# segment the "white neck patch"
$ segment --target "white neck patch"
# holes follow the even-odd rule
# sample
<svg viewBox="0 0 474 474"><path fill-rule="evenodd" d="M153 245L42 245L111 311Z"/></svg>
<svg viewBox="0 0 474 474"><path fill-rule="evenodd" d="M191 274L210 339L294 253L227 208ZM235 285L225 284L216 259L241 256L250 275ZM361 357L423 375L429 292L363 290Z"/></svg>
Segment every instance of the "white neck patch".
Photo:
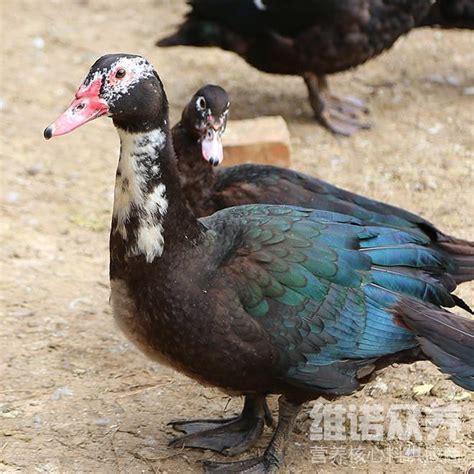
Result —
<svg viewBox="0 0 474 474"><path fill-rule="evenodd" d="M128 251L128 256L145 255L147 262L152 262L156 256L161 256L164 248L163 229L162 223L168 208L168 202L166 198L166 186L162 183L158 183L152 190L148 192L148 183L151 178L155 178L160 175L160 169L157 160L159 153L164 147L166 137L162 130L158 129L145 133L128 133L118 128L121 141L121 149L115 185L113 214L116 224L112 231L114 233L118 232L124 240L128 240L126 224L130 221L131 212L138 217L138 226L136 230L135 243Z"/></svg>

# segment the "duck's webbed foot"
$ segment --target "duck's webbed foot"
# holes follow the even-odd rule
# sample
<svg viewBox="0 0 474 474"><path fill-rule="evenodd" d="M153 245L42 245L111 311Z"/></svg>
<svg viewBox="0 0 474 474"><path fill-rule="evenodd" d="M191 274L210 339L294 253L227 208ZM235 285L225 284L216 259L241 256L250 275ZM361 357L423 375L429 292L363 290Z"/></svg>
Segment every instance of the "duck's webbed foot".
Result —
<svg viewBox="0 0 474 474"><path fill-rule="evenodd" d="M259 439L263 431L265 423L272 425L272 418L264 396L246 396L243 411L238 417L228 419L208 420L179 421L168 423L175 429L186 434L171 441L169 446L209 449L225 455L233 455L241 453L253 446Z"/></svg>
<svg viewBox="0 0 474 474"><path fill-rule="evenodd" d="M311 73L308 73L303 76L308 89L310 103L314 112L316 119L324 126L334 133L342 135L349 136L355 132L362 129L370 129L370 124L359 121L359 115L368 113L368 109L364 101L354 97L340 98L330 93L325 76L317 76Z"/></svg>
<svg viewBox="0 0 474 474"><path fill-rule="evenodd" d="M300 404L293 404L281 396L279 400L279 417L278 424L272 439L263 456L257 458L229 463L223 463L208 461L204 463L205 471L209 473L223 472L227 473L238 472L242 472L256 474L267 474L277 472L283 464L284 458L284 450L287 444L287 440L293 429L296 418L301 406Z"/></svg>

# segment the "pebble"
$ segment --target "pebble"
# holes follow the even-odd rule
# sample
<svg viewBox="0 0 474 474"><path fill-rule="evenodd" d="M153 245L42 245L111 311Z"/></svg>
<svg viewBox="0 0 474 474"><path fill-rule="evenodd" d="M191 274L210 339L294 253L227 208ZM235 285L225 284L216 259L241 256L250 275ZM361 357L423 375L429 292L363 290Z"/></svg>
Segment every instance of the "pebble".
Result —
<svg viewBox="0 0 474 474"><path fill-rule="evenodd" d="M463 95L468 96L473 96L474 94L474 86L470 86L472 87L468 87L464 88L463 93Z"/></svg>
<svg viewBox="0 0 474 474"><path fill-rule="evenodd" d="M110 424L111 422L111 420L107 418L99 418L95 420L95 424L98 426L106 426Z"/></svg>
<svg viewBox="0 0 474 474"><path fill-rule="evenodd" d="M38 174L43 171L43 167L44 168L42 164L36 164L26 168L26 173L31 176L34 176Z"/></svg>
<svg viewBox="0 0 474 474"><path fill-rule="evenodd" d="M433 384L421 384L423 385L418 385L413 387L413 393L415 397L427 395L430 393L433 387Z"/></svg>
<svg viewBox="0 0 474 474"><path fill-rule="evenodd" d="M51 395L52 400L59 400L63 398L64 397L70 397L74 395L74 394L73 390L67 387L61 387L57 389L56 389L52 395L52 397Z"/></svg>
<svg viewBox="0 0 474 474"><path fill-rule="evenodd" d="M19 193L14 191L11 191L6 194L6 198L5 198L8 203L14 203L18 201L19 197Z"/></svg>
<svg viewBox="0 0 474 474"><path fill-rule="evenodd" d="M33 40L33 44L36 49L40 50L44 49L45 43L44 39L40 37L35 37Z"/></svg>

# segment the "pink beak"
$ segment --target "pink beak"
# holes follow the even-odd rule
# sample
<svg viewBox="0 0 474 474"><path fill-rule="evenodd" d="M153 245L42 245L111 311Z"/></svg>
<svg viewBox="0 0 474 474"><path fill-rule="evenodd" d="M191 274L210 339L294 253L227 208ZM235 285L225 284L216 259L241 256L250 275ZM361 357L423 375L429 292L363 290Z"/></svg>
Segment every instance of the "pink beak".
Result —
<svg viewBox="0 0 474 474"><path fill-rule="evenodd" d="M204 159L214 166L219 165L223 160L223 147L220 132L211 127L210 126L207 130L205 137L201 140L202 154Z"/></svg>
<svg viewBox="0 0 474 474"><path fill-rule="evenodd" d="M44 130L44 136L47 140L54 136L64 135L72 131L88 122L108 113L109 108L106 102L98 96L102 85L102 81L99 77L86 87L81 86L75 94L75 98L66 111Z"/></svg>

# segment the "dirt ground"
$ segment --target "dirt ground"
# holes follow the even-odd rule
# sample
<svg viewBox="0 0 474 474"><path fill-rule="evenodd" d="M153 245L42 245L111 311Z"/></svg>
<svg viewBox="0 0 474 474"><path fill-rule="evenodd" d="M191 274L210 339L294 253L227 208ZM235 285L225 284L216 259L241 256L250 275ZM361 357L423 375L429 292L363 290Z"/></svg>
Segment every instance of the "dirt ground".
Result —
<svg viewBox="0 0 474 474"><path fill-rule="evenodd" d="M228 89L233 101L233 119L282 114L291 129L293 167L347 188L416 211L447 232L465 238L474 238L474 146L473 131L474 41L472 32L419 30L402 39L389 52L353 71L330 78L333 89L369 99L373 129L348 139L336 138L312 122L302 79L261 74L230 53L208 49L157 49L153 41L171 30L186 8L184 1L0 0L2 56L0 97L1 129L1 209L2 215L1 284L3 314L0 323L1 384L0 391L0 472L103 473L200 472L201 459L219 459L218 455L205 451L174 450L166 445L173 433L165 424L175 418L229 416L239 411L242 402L202 386L170 369L151 363L128 343L114 325L108 303L108 235L118 143L111 121L102 119L69 136L46 143L41 131L68 105L75 90L96 58L107 52L134 52L149 58L165 82L174 122L191 94L205 82L219 83ZM421 407L454 405L461 408L461 433L452 443L443 435L431 440L361 443L366 454L360 459L347 457L355 442L316 442L309 439L311 405L303 411L289 447L285 472L418 472L422 473L465 472L474 465L474 400L427 363L389 369L362 392L340 401L344 405L411 403ZM459 287L457 294L474 304L474 283ZM271 433L268 429L252 455L266 445ZM344 455L329 456L336 448L346 450ZM396 447L403 455L391 455Z"/></svg>

